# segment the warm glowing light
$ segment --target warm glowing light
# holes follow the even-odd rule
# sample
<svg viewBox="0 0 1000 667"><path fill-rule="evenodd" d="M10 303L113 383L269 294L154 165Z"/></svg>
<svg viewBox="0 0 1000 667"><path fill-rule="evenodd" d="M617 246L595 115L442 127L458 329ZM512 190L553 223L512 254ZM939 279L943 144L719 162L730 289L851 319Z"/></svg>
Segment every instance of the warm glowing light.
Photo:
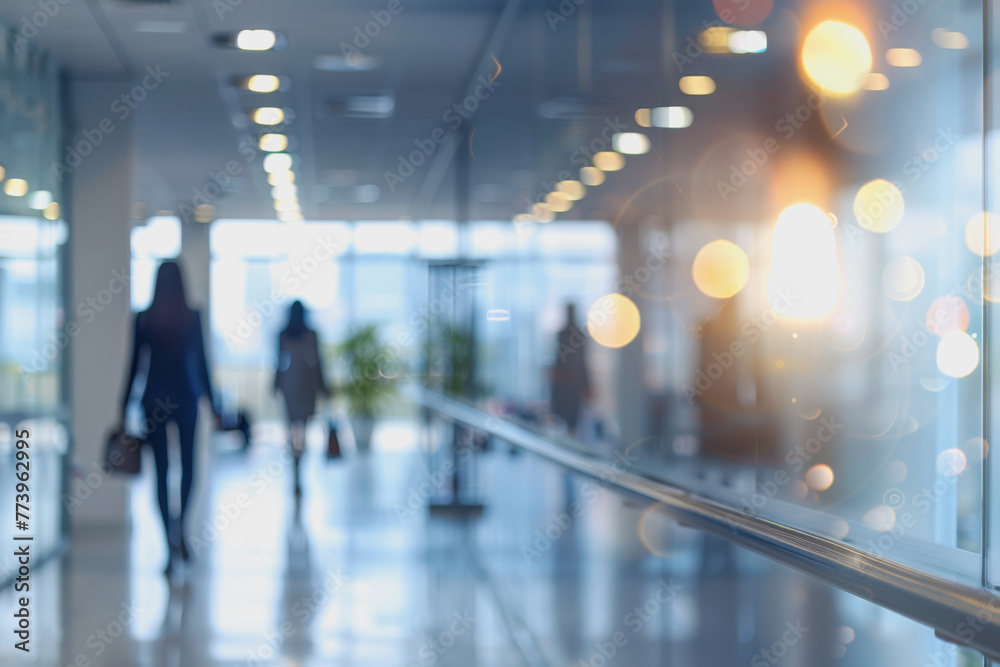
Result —
<svg viewBox="0 0 1000 667"><path fill-rule="evenodd" d="M247 83L247 89L253 92L264 93L270 93L278 90L280 86L280 81L279 77L272 75L255 75L250 77Z"/></svg>
<svg viewBox="0 0 1000 667"><path fill-rule="evenodd" d="M939 453L936 459L936 468L939 474L946 476L953 477L960 475L965 469L967 465L967 459L965 454L962 450L955 448L950 448Z"/></svg>
<svg viewBox="0 0 1000 667"><path fill-rule="evenodd" d="M651 117L649 108L641 108L636 110L634 115L636 122L639 126L647 128L651 126Z"/></svg>
<svg viewBox="0 0 1000 667"><path fill-rule="evenodd" d="M931 37L935 44L944 49L959 50L968 48L969 44L969 40L963 33L955 31L949 31L941 28L937 28L931 31Z"/></svg>
<svg viewBox="0 0 1000 667"><path fill-rule="evenodd" d="M867 231L879 233L886 233L898 226L904 216L905 206L902 193L895 185L884 179L875 179L862 186L855 197L853 211L859 225Z"/></svg>
<svg viewBox="0 0 1000 667"><path fill-rule="evenodd" d="M632 342L638 334L641 325L639 310L631 300L621 294L613 293L600 298L592 305L589 311L587 321L587 329L593 340L599 344L611 348L620 348Z"/></svg>
<svg viewBox="0 0 1000 667"><path fill-rule="evenodd" d="M239 49L245 50L258 51L268 50L274 47L276 43L276 36L274 32L269 30L242 30L237 34L236 45Z"/></svg>
<svg viewBox="0 0 1000 667"><path fill-rule="evenodd" d="M922 58L920 54L917 50L910 48L891 48L886 53L886 61L889 65L902 68L919 66L922 62Z"/></svg>
<svg viewBox="0 0 1000 667"><path fill-rule="evenodd" d="M43 215L46 219L51 220L58 220L61 214L60 210L60 206L58 202L52 202L43 210Z"/></svg>
<svg viewBox="0 0 1000 667"><path fill-rule="evenodd" d="M862 520L865 526L875 531L885 532L891 529L895 523L896 517L894 510L885 505L879 505L866 512Z"/></svg>
<svg viewBox="0 0 1000 667"><path fill-rule="evenodd" d="M603 151L596 153L593 157L593 166L602 171L607 172L612 172L621 170L625 165L625 159L622 154L612 151Z"/></svg>
<svg viewBox="0 0 1000 667"><path fill-rule="evenodd" d="M975 370L979 362L979 349L976 341L963 331L956 330L945 334L939 342L936 357L937 366L939 370L950 377L959 378L965 377Z"/></svg>
<svg viewBox="0 0 1000 667"><path fill-rule="evenodd" d="M259 140L259 146L261 150L268 152L277 152L284 151L288 145L288 137L282 134L263 134Z"/></svg>
<svg viewBox="0 0 1000 667"><path fill-rule="evenodd" d="M856 92L867 80L872 64L872 54L868 42L863 33L853 26L837 21L828 20L822 22L813 28L806 37L802 45L801 58L803 69L811 81L822 90L833 95L846 95Z"/></svg>
<svg viewBox="0 0 1000 667"><path fill-rule="evenodd" d="M280 211L276 213L278 220L285 222L295 222L300 221L304 219L300 211L296 210L290 211Z"/></svg>
<svg viewBox="0 0 1000 667"><path fill-rule="evenodd" d="M699 35L699 41L706 52L713 53L724 53L729 51L729 36L734 30L733 28L721 26L708 27Z"/></svg>
<svg viewBox="0 0 1000 667"><path fill-rule="evenodd" d="M926 323L928 330L937 335L941 336L953 330L966 331L970 322L970 315L969 310L962 298L956 295L947 295L938 298L929 307L926 317Z"/></svg>
<svg viewBox="0 0 1000 667"><path fill-rule="evenodd" d="M708 95L716 92L716 83L710 76L685 76L680 78L679 83L679 87L682 92L689 95Z"/></svg>
<svg viewBox="0 0 1000 667"><path fill-rule="evenodd" d="M619 153L630 155L646 154L650 149L650 142L647 136L641 133L633 132L628 132L624 133L615 133L612 137L612 148Z"/></svg>
<svg viewBox="0 0 1000 667"><path fill-rule="evenodd" d="M292 156L286 153L271 153L264 158L263 163L264 171L269 174L273 174L279 172L289 171L292 167Z"/></svg>
<svg viewBox="0 0 1000 667"><path fill-rule="evenodd" d="M739 247L730 241L719 239L706 244L696 255L692 269L693 278L698 289L705 294L714 298L730 298L739 292L747 283L749 276L749 263L746 255Z"/></svg>
<svg viewBox="0 0 1000 667"><path fill-rule="evenodd" d="M727 39L727 45L730 52L737 54L758 53L764 53L767 49L767 37L765 32L757 30L738 30L730 33Z"/></svg>
<svg viewBox="0 0 1000 667"><path fill-rule="evenodd" d="M925 284L925 273L920 263L912 257L906 256L899 256L889 261L883 270L881 278L881 285L883 293L891 299L903 302L910 301L919 295Z"/></svg>
<svg viewBox="0 0 1000 667"><path fill-rule="evenodd" d="M295 173L289 170L284 170L268 174L268 184L274 186L283 184L294 183L295 181Z"/></svg>
<svg viewBox="0 0 1000 667"><path fill-rule="evenodd" d="M274 209L279 212L295 212L300 210L300 206L297 201L283 200L276 200L273 205Z"/></svg>
<svg viewBox="0 0 1000 667"><path fill-rule="evenodd" d="M547 223L552 222L555 218L554 211L545 204L537 203L532 205L531 210L531 214L534 218L536 220L541 223Z"/></svg>
<svg viewBox="0 0 1000 667"><path fill-rule="evenodd" d="M693 122L693 113L690 108L682 106L673 106L669 107L658 107L651 110L651 122L653 126L658 127L676 129L681 129L689 127Z"/></svg>
<svg viewBox="0 0 1000 667"><path fill-rule="evenodd" d="M549 192L545 198L545 202L551 211L558 212L565 212L570 210L573 205L572 201L564 194L560 192Z"/></svg>
<svg viewBox="0 0 1000 667"><path fill-rule="evenodd" d="M279 124L283 121L285 116L282 109L275 107L263 107L252 110L251 117L254 122L261 125L271 126Z"/></svg>
<svg viewBox="0 0 1000 667"><path fill-rule="evenodd" d="M215 217L215 211L214 206L207 204L203 204L195 207L195 222L206 224L213 221Z"/></svg>
<svg viewBox="0 0 1000 667"><path fill-rule="evenodd" d="M799 202L807 201L819 204L824 204L830 201L833 189L827 161L814 154L795 148L784 148L772 158L773 166L771 177L768 184L768 189L771 199L779 210ZM831 225L836 226L831 220Z"/></svg>
<svg viewBox="0 0 1000 667"><path fill-rule="evenodd" d="M885 74L875 72L871 72L867 78L863 87L867 90L874 91L880 91L888 89L890 86L890 82L888 78Z"/></svg>
<svg viewBox="0 0 1000 667"><path fill-rule="evenodd" d="M15 197L24 196L28 191L28 183L23 179L15 178L7 180L4 184L4 190L5 194Z"/></svg>
<svg viewBox="0 0 1000 667"><path fill-rule="evenodd" d="M592 187L600 185L605 181L606 177L604 172L595 167L587 166L589 167L583 167L580 171L580 179L585 186L590 186Z"/></svg>
<svg viewBox="0 0 1000 667"><path fill-rule="evenodd" d="M556 184L556 191L563 194L571 201L576 201L582 199L586 194L586 189L581 182L573 180L564 180Z"/></svg>
<svg viewBox="0 0 1000 667"><path fill-rule="evenodd" d="M827 464L819 464L809 468L805 474L805 481L809 488L815 491L824 491L829 489L832 485L834 481L834 472Z"/></svg>
<svg viewBox="0 0 1000 667"><path fill-rule="evenodd" d="M834 231L825 212L810 204L797 204L784 210L779 216L774 228L772 239L772 254L768 287L769 300L776 313L789 319L819 319L828 315L836 307L840 293L840 275Z"/></svg>
<svg viewBox="0 0 1000 667"><path fill-rule="evenodd" d="M973 216L966 224L964 235L966 246L974 253L981 256L992 256L1000 247L1000 218L993 213L980 213Z"/></svg>

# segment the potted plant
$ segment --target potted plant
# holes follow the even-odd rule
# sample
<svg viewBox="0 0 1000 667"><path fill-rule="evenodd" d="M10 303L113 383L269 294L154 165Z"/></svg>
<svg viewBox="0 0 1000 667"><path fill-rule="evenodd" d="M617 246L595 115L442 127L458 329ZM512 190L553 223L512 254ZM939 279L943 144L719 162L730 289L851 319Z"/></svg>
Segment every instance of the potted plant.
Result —
<svg viewBox="0 0 1000 667"><path fill-rule="evenodd" d="M334 349L349 368L348 380L337 389L346 400L351 417L351 426L359 453L369 450L376 415L388 400L396 395L396 383L401 374L402 363L393 352L391 347L381 341L377 324L367 324L356 329Z"/></svg>

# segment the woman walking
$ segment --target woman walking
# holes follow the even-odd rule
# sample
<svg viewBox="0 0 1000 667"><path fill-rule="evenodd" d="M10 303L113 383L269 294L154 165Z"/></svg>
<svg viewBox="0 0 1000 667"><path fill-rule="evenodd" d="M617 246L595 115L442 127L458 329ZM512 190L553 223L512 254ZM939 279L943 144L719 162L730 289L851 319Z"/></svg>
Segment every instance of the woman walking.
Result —
<svg viewBox="0 0 1000 667"><path fill-rule="evenodd" d="M141 359L145 367L145 385L141 399L149 431L145 436L154 454L156 466L158 502L169 550L166 572L171 570L177 553L185 560L189 559L184 526L194 475L194 442L199 398L203 395L213 401L212 410L218 422L220 416L214 405L212 386L205 351L200 313L188 307L180 267L176 262L166 261L158 269L152 302L148 310L135 316L131 361L122 402L121 424L124 429L126 409ZM176 423L179 436L181 474L180 485L180 511L177 517L171 517L167 482L169 465L167 427L170 422Z"/></svg>
<svg viewBox="0 0 1000 667"><path fill-rule="evenodd" d="M275 375L274 390L281 393L284 399L289 431L289 438L294 461L294 490L296 497L301 496L300 460L304 449L306 421L314 415L318 395L328 396L329 392L324 379L316 332L308 327L305 308L300 301L295 301L290 308L287 326L279 333L278 344L277 369Z"/></svg>

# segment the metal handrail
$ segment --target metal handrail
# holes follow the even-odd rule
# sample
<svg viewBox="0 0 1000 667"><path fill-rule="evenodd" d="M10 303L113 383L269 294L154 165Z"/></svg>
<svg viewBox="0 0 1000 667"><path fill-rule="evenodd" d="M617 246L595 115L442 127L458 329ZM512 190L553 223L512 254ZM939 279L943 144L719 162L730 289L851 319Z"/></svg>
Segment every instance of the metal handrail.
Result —
<svg viewBox="0 0 1000 667"><path fill-rule="evenodd" d="M1000 598L986 591L961 584L873 555L837 541L792 528L757 516L748 516L733 508L615 466L613 462L555 442L518 424L429 390L416 388L409 395L418 405L447 419L480 430L567 468L662 503L664 512L684 525L706 531L934 629L941 639L978 651L995 660L1000 659Z"/></svg>

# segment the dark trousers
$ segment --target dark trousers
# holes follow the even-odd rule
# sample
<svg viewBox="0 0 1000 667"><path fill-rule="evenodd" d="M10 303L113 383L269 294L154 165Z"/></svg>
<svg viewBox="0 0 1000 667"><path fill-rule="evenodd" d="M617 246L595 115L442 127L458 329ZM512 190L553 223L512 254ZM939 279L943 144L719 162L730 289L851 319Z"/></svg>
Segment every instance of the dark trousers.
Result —
<svg viewBox="0 0 1000 667"><path fill-rule="evenodd" d="M176 545L176 539L183 536L183 524L193 483L194 471L194 446L198 407L197 402L185 402L168 412L162 409L162 404L144 402L147 430L147 440L153 452L156 466L158 503L168 542L172 545ZM177 423L179 437L181 472L181 496L180 515L178 519L178 535L172 536L168 486L168 468L169 464L167 426L171 422Z"/></svg>

